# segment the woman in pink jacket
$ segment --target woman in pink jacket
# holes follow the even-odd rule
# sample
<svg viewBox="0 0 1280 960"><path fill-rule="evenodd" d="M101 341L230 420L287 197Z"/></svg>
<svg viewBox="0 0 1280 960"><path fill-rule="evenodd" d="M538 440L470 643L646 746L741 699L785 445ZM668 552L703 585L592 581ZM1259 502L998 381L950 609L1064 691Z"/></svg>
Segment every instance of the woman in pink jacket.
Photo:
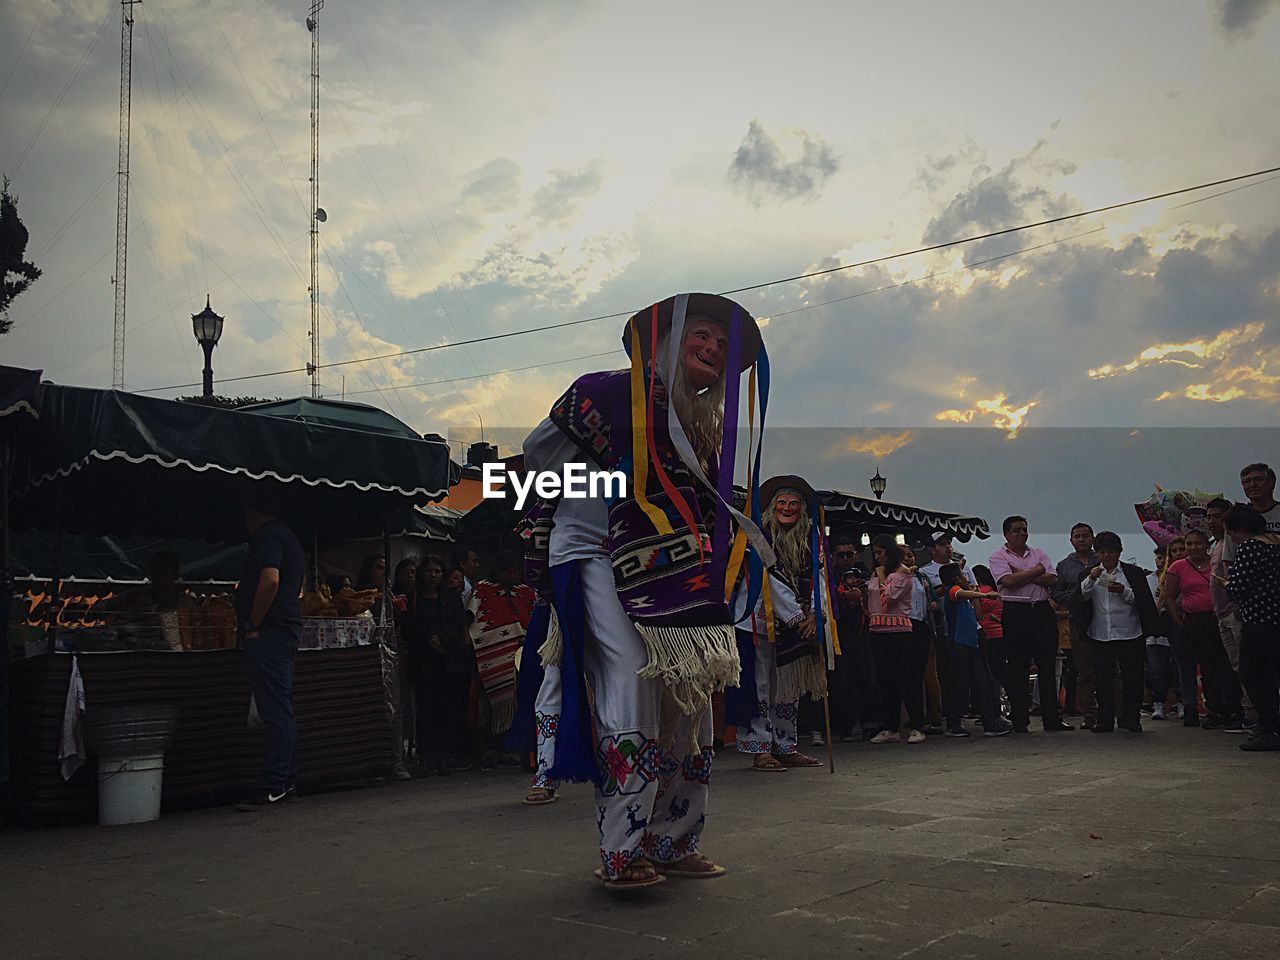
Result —
<svg viewBox="0 0 1280 960"><path fill-rule="evenodd" d="M867 583L866 596L869 619L868 627L882 700L882 729L870 742L880 744L900 741L900 718L904 705L908 714L910 729L907 743L924 743L923 669L927 659L914 655L914 636L910 616L913 575L903 563L903 552L892 536L883 533L872 541L874 573Z"/></svg>

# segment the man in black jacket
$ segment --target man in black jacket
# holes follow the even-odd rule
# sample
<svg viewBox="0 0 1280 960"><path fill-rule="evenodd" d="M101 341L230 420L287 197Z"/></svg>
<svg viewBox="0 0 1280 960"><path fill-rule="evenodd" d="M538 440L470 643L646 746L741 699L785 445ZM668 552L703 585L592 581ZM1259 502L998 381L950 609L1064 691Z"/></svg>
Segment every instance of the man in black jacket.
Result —
<svg viewBox="0 0 1280 960"><path fill-rule="evenodd" d="M1122 701L1119 719L1121 727L1136 733L1141 732L1140 713L1144 685L1145 638L1159 632L1158 612L1143 569L1135 565L1120 562L1122 543L1118 534L1106 530L1096 536L1094 546L1100 561L1079 582L1076 607L1087 635L1094 643L1091 650L1097 683L1098 712L1094 732L1111 733L1117 719L1113 684L1106 681L1120 665Z"/></svg>

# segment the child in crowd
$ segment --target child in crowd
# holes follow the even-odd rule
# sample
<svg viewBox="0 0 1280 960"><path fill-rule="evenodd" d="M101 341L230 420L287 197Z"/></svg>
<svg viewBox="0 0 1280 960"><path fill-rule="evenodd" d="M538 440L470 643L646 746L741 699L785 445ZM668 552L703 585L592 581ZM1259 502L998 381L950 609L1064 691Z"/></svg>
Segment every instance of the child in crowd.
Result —
<svg viewBox="0 0 1280 960"><path fill-rule="evenodd" d="M983 735L989 737L1005 736L1012 731L1012 725L999 714L993 695L991 679L979 647L978 615L975 604L984 599L984 595L969 584L958 564L950 563L939 568L939 577L945 589L944 606L947 628L948 676L953 686L947 698L947 715L946 736L951 737L967 737L971 735L963 723L963 706L975 701L981 715L984 729Z"/></svg>

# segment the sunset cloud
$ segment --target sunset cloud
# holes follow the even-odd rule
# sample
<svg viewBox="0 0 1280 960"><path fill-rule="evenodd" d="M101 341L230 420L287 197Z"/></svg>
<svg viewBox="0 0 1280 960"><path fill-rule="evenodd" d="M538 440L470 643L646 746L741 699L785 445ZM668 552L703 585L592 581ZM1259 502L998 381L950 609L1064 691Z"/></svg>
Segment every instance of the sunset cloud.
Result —
<svg viewBox="0 0 1280 960"><path fill-rule="evenodd" d="M991 398L976 400L972 407L963 409L949 409L937 412L934 416L937 421L964 424L968 424L985 419L990 420L990 426L1006 432L1006 438L1011 440L1015 438L1029 412L1038 405L1039 400L1030 400L1020 406L1015 407L1010 404L1005 393L1001 392Z"/></svg>

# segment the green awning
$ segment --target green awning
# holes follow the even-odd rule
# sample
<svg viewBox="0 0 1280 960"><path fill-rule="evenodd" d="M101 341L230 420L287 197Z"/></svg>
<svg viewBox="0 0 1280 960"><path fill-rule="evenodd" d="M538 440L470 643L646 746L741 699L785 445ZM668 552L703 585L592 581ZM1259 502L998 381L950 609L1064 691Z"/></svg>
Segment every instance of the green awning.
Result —
<svg viewBox="0 0 1280 960"><path fill-rule="evenodd" d="M267 499L300 534L337 538L380 534L384 518L398 511L429 503L448 493L449 462L447 445L420 439L220 409L121 392L45 384L40 390L40 430L26 453L25 468L16 479L11 515L16 525L94 534L140 535L236 542L244 539L240 510L245 499Z"/></svg>

